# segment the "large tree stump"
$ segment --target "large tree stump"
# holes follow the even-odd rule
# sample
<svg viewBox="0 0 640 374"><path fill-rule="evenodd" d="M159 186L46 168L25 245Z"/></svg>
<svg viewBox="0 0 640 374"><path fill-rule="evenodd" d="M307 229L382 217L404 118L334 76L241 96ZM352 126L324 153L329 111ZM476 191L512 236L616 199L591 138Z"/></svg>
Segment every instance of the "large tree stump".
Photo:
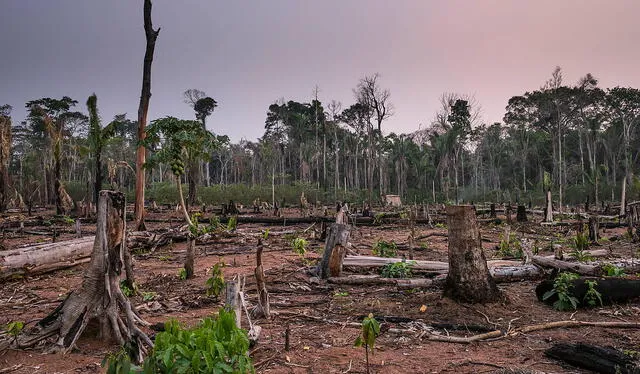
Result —
<svg viewBox="0 0 640 374"><path fill-rule="evenodd" d="M51 351L67 352L72 349L90 321L98 320L100 328L100 336L104 338L113 338L121 345L125 345L130 348L130 355L135 362L140 362L144 354L153 344L146 334L136 327L136 323L146 324L137 314L130 302L123 294L119 286L122 277L125 246L124 234L125 230L124 212L125 206L124 193L110 191L100 191L96 232L91 261L83 276L82 286L69 294L67 298L50 314L38 322L34 328L20 336L15 343L20 348L32 346L45 339L53 336L57 337ZM4 345L0 341L0 349Z"/></svg>
<svg viewBox="0 0 640 374"><path fill-rule="evenodd" d="M342 263L346 254L346 249L350 234L349 226L344 224L335 223L330 226L321 263L320 272L321 277L325 279L329 277L340 277L342 270Z"/></svg>
<svg viewBox="0 0 640 374"><path fill-rule="evenodd" d="M459 206L448 206L446 210L448 229L448 244L449 270L444 291L444 295L460 302L482 303L499 301L502 297L501 293L489 272L485 256L482 249L480 235L477 224L475 211L472 206L463 205Z"/></svg>

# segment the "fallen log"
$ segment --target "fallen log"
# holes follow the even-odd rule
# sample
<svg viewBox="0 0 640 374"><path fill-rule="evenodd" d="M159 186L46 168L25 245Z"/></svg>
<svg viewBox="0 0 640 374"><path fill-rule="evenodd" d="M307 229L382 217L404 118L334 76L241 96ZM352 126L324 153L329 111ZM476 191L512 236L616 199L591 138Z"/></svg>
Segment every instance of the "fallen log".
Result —
<svg viewBox="0 0 640 374"><path fill-rule="evenodd" d="M431 279L421 278L385 278L375 275L348 275L350 276L330 277L327 279L329 283L345 285L385 285L396 286L400 289L424 288L443 284L444 278Z"/></svg>
<svg viewBox="0 0 640 374"><path fill-rule="evenodd" d="M578 306L588 306L583 302L590 288L586 281L595 281L594 289L599 292L602 305L610 305L616 303L622 303L634 298L640 297L640 280L615 277L600 278L592 277L582 277L571 281L572 286L568 292L578 300ZM554 280L545 280L538 285L535 290L538 300L547 304L551 305L559 299L556 293L544 300L544 295L549 291L554 289Z"/></svg>
<svg viewBox="0 0 640 374"><path fill-rule="evenodd" d="M54 243L41 244L7 251L0 251L0 280L16 277L47 273L45 272L71 267L86 262L92 252L95 236L89 236L83 238Z"/></svg>
<svg viewBox="0 0 640 374"><path fill-rule="evenodd" d="M545 355L551 358L568 363L571 365L600 373L613 373L627 374L640 373L640 362L629 355L612 347L604 347L581 343L574 344L564 343L553 344L555 345L544 351Z"/></svg>
<svg viewBox="0 0 640 374"><path fill-rule="evenodd" d="M600 275L602 271L601 267L597 265L593 265L585 264L577 262L571 262L560 260L554 258L539 256L531 256L531 262L536 265L547 268L554 268L563 271L567 271L576 273L582 275L592 275L590 276Z"/></svg>

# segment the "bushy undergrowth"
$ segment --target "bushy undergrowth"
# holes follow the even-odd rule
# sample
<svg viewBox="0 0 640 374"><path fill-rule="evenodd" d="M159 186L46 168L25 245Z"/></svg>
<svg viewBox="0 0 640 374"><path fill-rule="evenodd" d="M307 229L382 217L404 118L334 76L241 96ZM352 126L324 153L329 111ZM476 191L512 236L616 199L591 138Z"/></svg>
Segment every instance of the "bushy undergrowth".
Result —
<svg viewBox="0 0 640 374"><path fill-rule="evenodd" d="M236 327L234 313L221 310L217 319L206 318L198 325L192 328L185 328L176 321L165 322L165 331L156 335L154 348L141 367L132 364L128 356L122 351L116 354L108 356L103 362L103 366L107 366L107 374L135 374L142 373L146 374L165 373L253 373L254 369L248 354L249 342L246 332Z"/></svg>

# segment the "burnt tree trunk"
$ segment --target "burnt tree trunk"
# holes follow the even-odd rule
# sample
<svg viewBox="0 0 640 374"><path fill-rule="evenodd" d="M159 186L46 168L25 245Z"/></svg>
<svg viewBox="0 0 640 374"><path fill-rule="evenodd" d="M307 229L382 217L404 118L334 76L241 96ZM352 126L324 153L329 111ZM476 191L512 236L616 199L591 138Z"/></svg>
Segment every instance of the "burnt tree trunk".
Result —
<svg viewBox="0 0 640 374"><path fill-rule="evenodd" d="M552 358L569 363L574 366L590 370L598 373L625 374L640 373L640 363L631 356L611 347L603 347L580 343L575 344L563 343L559 343L544 351L545 355Z"/></svg>
<svg viewBox="0 0 640 374"><path fill-rule="evenodd" d="M596 243L600 239L599 234L599 220L598 216L590 216L588 221L589 239L592 243Z"/></svg>
<svg viewBox="0 0 640 374"><path fill-rule="evenodd" d="M100 328L100 336L105 339L112 338L120 345L128 344L134 362L140 362L149 347L154 346L146 334L136 327L136 323L147 324L142 321L129 301L123 294L119 286L122 274L125 248L125 224L124 218L125 201L123 193L110 191L100 191L95 240L90 264L84 272L82 286L73 292L50 314L38 322L34 328L20 336L15 343L20 348L32 346L43 340L53 336L57 337L51 351L67 352L72 349L90 321L98 320Z"/></svg>
<svg viewBox="0 0 640 374"><path fill-rule="evenodd" d="M516 222L526 222L528 221L526 213L526 207L523 205L518 205L517 210Z"/></svg>
<svg viewBox="0 0 640 374"><path fill-rule="evenodd" d="M636 202L627 204L626 213L627 227L628 233L634 242L638 241L640 233L639 231L640 227L640 203Z"/></svg>
<svg viewBox="0 0 640 374"><path fill-rule="evenodd" d="M492 218L496 218L496 216L495 203L491 203L490 206L490 213L489 217Z"/></svg>
<svg viewBox="0 0 640 374"><path fill-rule="evenodd" d="M330 226L321 263L320 272L321 278L325 279L329 277L337 277L341 275L342 267L342 263L346 254L346 248L350 234L349 226L344 224L335 223Z"/></svg>
<svg viewBox="0 0 640 374"><path fill-rule="evenodd" d="M501 293L489 272L485 256L482 249L480 235L477 224L475 211L472 206L462 205L460 206L448 206L446 210L449 235L448 240L449 271L447 277L444 291L444 295L460 302L482 303L499 301L502 297Z"/></svg>
<svg viewBox="0 0 640 374"><path fill-rule="evenodd" d="M147 116L151 94L151 69L156 40L161 29L153 30L151 15L152 5L151 0L144 0L144 27L146 39L146 47L143 66L143 75L141 95L139 104L138 115L138 141L141 142L146 138L146 128ZM143 144L139 144L136 151L136 175L135 198L135 213L136 231L145 231L144 218L145 172L146 149Z"/></svg>

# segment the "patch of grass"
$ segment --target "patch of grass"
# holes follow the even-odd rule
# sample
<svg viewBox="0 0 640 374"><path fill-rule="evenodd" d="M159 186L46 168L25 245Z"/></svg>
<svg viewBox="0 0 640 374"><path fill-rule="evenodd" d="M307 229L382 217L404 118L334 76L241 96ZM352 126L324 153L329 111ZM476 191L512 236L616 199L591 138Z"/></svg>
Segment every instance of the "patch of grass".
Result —
<svg viewBox="0 0 640 374"><path fill-rule="evenodd" d="M436 228L447 229L447 228L446 224L442 223L436 223L435 226Z"/></svg>

